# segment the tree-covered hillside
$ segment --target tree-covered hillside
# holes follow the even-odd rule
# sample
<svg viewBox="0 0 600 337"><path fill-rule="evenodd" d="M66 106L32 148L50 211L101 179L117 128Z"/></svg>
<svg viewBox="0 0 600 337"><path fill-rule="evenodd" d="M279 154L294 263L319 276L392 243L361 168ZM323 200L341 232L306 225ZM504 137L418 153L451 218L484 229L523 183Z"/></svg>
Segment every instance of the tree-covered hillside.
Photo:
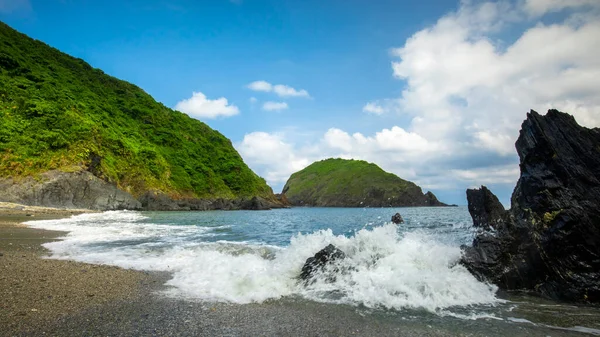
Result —
<svg viewBox="0 0 600 337"><path fill-rule="evenodd" d="M232 198L242 196L271 196L272 192L265 182L247 167L228 139L205 124L180 112L169 109L136 86L107 75L100 70L93 68L83 60L72 57L16 31L0 21L0 178L35 176L42 172L56 169L68 172L86 169L136 196L148 190L160 190L175 198Z"/></svg>
<svg viewBox="0 0 600 337"><path fill-rule="evenodd" d="M327 159L312 164L302 170L291 175L284 187L283 192L292 205L303 206L355 207L420 206L443 206L431 192L424 194L419 186L409 181L404 180L393 174L386 172L374 164L359 160Z"/></svg>

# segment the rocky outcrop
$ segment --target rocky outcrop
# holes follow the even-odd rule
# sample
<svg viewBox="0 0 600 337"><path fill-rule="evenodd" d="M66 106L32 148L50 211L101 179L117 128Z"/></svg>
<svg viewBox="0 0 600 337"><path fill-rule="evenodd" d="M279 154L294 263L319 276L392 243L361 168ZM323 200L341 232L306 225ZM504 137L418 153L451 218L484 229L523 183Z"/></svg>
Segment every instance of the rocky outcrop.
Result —
<svg viewBox="0 0 600 337"><path fill-rule="evenodd" d="M580 127L571 115L551 109L544 117L531 110L522 126L516 146L520 161L521 174L511 199L511 209L505 212L495 196L486 189L468 191L469 206L475 225L485 229L475 237L472 247L465 247L462 262L475 276L509 290L527 290L552 298L580 302L600 303L600 214L600 129Z"/></svg>
<svg viewBox="0 0 600 337"><path fill-rule="evenodd" d="M276 195L275 193L275 198L280 202L282 206L287 207L288 207L292 206L290 202L287 198L285 194L281 193L277 193Z"/></svg>
<svg viewBox="0 0 600 337"><path fill-rule="evenodd" d="M163 192L157 191L149 191L142 195L139 199L144 210L161 211L196 211L219 210L268 210L274 208L281 208L286 207L276 200L270 200L257 196L247 198L227 199L222 198L210 199L200 199L192 198L180 199L172 198Z"/></svg>
<svg viewBox="0 0 600 337"><path fill-rule="evenodd" d="M486 229L495 229L498 224L502 223L505 213L504 206L499 201L497 197L486 187L482 185L481 189L471 189L467 190L468 209L473 221L473 225L476 227Z"/></svg>
<svg viewBox="0 0 600 337"><path fill-rule="evenodd" d="M61 208L72 208L102 210L131 209L141 209L141 203L128 193L86 171L81 171L69 173L58 171L49 171L40 175L39 180L29 177L18 180L11 178L0 179L0 201L12 202L35 206L41 206Z"/></svg>
<svg viewBox="0 0 600 337"><path fill-rule="evenodd" d="M54 170L43 173L37 178L29 177L17 180L13 178L0 179L0 201L17 203L34 206L40 206L71 209L112 210L126 209L134 210L169 211L242 210L265 210L286 207L274 197L272 201L259 196L231 199L218 198L212 199L179 199L173 198L163 192L157 191L146 192L137 199L132 195L93 175L90 171L64 172Z"/></svg>
<svg viewBox="0 0 600 337"><path fill-rule="evenodd" d="M330 244L318 252L312 257L308 258L303 266L301 271L300 278L306 282L310 281L315 277L318 272L322 272L326 267L326 266L330 265L335 261L341 260L346 257L345 253L336 247L332 244ZM335 275L329 275L330 280L332 282ZM334 274L339 270L333 270Z"/></svg>
<svg viewBox="0 0 600 337"><path fill-rule="evenodd" d="M397 224L405 223L400 213L397 213L393 215L391 219L392 223Z"/></svg>
<svg viewBox="0 0 600 337"><path fill-rule="evenodd" d="M425 201L425 206L448 206L447 204L440 202L434 194L430 191L429 191L424 194Z"/></svg>

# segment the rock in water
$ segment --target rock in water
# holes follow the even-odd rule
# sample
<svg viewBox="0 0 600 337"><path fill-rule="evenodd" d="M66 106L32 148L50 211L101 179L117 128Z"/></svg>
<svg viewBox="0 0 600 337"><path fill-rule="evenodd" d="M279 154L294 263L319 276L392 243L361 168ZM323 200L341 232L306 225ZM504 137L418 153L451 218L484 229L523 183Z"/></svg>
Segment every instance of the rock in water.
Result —
<svg viewBox="0 0 600 337"><path fill-rule="evenodd" d="M550 298L579 302L600 303L600 128L589 129L578 125L572 116L552 109L544 117L532 110L523 124L516 146L520 159L521 174L511 198L511 210L503 211L497 199L486 189L468 191L470 211L476 226L496 228L495 234L485 231L475 238L472 247L465 247L462 263L479 278L490 281L507 290L529 290Z"/></svg>
<svg viewBox="0 0 600 337"><path fill-rule="evenodd" d="M316 272L321 271L329 264L336 260L345 259L345 253L336 247L332 244L330 244L315 254L314 256L307 259L301 271L300 278L305 281L308 281L314 277Z"/></svg>
<svg viewBox="0 0 600 337"><path fill-rule="evenodd" d="M505 209L496 196L486 187L482 185L481 189L471 189L467 190L468 211L473 219L473 223L475 227L487 229L496 228L497 224L503 222L503 218L505 213Z"/></svg>
<svg viewBox="0 0 600 337"><path fill-rule="evenodd" d="M400 214L401 213L397 213L392 216L391 221L396 224L400 224L405 222Z"/></svg>

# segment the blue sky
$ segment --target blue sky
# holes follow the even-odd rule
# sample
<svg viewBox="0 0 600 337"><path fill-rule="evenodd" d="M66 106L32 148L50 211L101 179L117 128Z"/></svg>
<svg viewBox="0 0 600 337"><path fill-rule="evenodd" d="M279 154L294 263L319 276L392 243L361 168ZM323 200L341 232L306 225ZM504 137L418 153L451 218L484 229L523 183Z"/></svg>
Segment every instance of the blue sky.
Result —
<svg viewBox="0 0 600 337"><path fill-rule="evenodd" d="M260 1L256 0L218 1L151 1L0 0L0 19L21 32L86 61L112 75L140 86L157 100L200 119L230 138L247 163L278 192L290 174L316 160L332 156L365 159L435 192L443 201L465 205L465 188L486 184L507 204L518 175L518 162L513 145L526 112L532 108L542 112L551 106L573 113L579 122L588 126L599 126L598 81L589 75L599 72L600 66L591 56L598 53L599 0L527 0L492 2L478 1ZM559 53L545 47L551 44L568 49ZM548 87L549 83L562 83L558 88Z"/></svg>

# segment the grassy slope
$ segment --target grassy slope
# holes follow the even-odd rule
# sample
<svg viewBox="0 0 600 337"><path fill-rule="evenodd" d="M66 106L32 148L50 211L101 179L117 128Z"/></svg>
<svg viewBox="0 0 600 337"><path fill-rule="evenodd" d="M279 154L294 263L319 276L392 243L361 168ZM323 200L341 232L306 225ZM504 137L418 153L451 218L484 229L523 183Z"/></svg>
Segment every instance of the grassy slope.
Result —
<svg viewBox="0 0 600 337"><path fill-rule="evenodd" d="M424 198L420 187L413 183L402 179L393 174L385 172L381 168L374 164L359 160L327 159L312 164L300 171L293 174L284 187L284 192L287 198L294 204L299 204L301 200L303 204L321 206L359 206L361 202L365 203L369 200L373 200L373 204L378 206L385 205L387 200L395 200L397 204L410 204L411 199L418 201ZM383 201L381 205L374 201Z"/></svg>
<svg viewBox="0 0 600 337"><path fill-rule="evenodd" d="M265 182L247 167L228 139L201 122L166 107L136 86L107 75L80 59L74 58L16 31L0 22L0 177L25 177L53 169L76 171L89 166L96 154L102 158L95 174L136 195L151 189L164 191L173 197L228 198L257 195L270 196L272 192Z"/></svg>

